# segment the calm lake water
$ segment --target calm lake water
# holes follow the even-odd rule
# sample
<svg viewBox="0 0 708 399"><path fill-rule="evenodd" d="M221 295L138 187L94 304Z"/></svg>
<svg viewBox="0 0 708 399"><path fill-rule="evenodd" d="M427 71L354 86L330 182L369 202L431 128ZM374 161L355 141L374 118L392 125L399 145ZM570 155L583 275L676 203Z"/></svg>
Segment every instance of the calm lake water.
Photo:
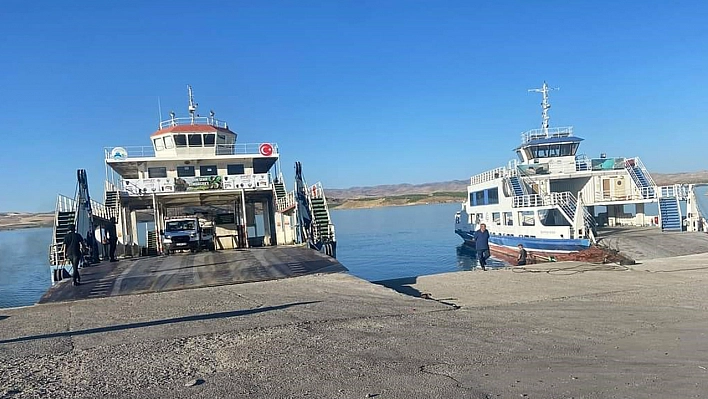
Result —
<svg viewBox="0 0 708 399"><path fill-rule="evenodd" d="M350 210L332 210L331 215L336 227L338 246L338 260L354 275L370 281L407 277L470 269L477 266L474 252L466 249L461 245L462 241L454 232L454 213L461 207L457 204L430 205ZM50 277L47 251L51 242L52 228L42 228L10 231L0 231L0 308L31 305L37 301L50 286ZM489 266L503 266L502 262L489 259Z"/></svg>

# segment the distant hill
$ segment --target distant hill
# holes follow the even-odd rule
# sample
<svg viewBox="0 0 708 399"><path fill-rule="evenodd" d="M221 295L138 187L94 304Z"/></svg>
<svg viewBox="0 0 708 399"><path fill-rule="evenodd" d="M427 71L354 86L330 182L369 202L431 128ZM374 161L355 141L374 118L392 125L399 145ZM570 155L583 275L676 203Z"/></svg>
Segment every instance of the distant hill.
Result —
<svg viewBox="0 0 708 399"><path fill-rule="evenodd" d="M0 230L8 230L39 227L49 227L54 225L54 213L37 213L15 212L0 212Z"/></svg>

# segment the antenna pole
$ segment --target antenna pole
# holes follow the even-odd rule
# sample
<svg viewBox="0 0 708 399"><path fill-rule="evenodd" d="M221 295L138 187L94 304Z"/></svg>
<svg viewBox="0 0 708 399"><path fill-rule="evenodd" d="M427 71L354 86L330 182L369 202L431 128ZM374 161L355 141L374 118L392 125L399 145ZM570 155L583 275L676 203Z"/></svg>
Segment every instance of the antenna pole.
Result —
<svg viewBox="0 0 708 399"><path fill-rule="evenodd" d="M158 128L162 127L161 126L162 119L161 108L161 103L159 95L158 97L158 116L159 114Z"/></svg>
<svg viewBox="0 0 708 399"><path fill-rule="evenodd" d="M543 99L541 104L542 106L542 123L541 127L545 135L548 136L549 122L550 118L548 114L548 110L552 107L549 102L549 97L548 92L554 90L559 90L559 88L549 88L546 82L544 80L542 88L538 89L529 89L528 92L537 92L542 93Z"/></svg>
<svg viewBox="0 0 708 399"><path fill-rule="evenodd" d="M192 124L195 124L195 113L197 108L197 104L194 103L193 94L191 85L188 85L189 106L188 108L190 115Z"/></svg>

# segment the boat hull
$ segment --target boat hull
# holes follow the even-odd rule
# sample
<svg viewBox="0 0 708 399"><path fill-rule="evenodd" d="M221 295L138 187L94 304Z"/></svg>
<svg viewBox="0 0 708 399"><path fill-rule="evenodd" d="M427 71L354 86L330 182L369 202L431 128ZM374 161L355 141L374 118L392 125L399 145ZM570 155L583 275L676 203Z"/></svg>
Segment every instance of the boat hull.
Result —
<svg viewBox="0 0 708 399"><path fill-rule="evenodd" d="M491 235L489 239L491 252L514 253L518 252L518 245L522 244L527 251L550 256L552 255L572 253L584 250L590 248L590 241L586 239L549 239L514 236L507 236ZM464 240L466 244L474 246L474 232L456 229L456 233Z"/></svg>

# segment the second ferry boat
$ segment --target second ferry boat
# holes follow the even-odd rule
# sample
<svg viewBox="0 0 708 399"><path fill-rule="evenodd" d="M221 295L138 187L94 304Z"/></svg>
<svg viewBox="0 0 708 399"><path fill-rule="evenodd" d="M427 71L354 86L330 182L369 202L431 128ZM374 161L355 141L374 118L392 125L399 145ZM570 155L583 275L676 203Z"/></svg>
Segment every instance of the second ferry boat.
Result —
<svg viewBox="0 0 708 399"><path fill-rule="evenodd" d="M542 94L542 127L522 133L521 145L514 149L518 157L506 165L472 176L462 208L455 216L455 232L469 244L474 244L473 232L484 222L490 232L491 253L503 257L515 257L520 243L532 254L550 259L559 255L577 253L589 248L597 241L597 226L634 225L638 226L659 225L665 231L681 231L683 226L679 201L693 198L692 186L679 185L658 187L639 157L608 157L603 154L594 159L578 152L582 138L575 136L572 127L550 127L548 111L550 107L549 94L551 90L545 82L541 88L528 90ZM645 205L649 203L659 203L659 215L651 218L645 214ZM627 205L633 212L625 212Z"/></svg>

